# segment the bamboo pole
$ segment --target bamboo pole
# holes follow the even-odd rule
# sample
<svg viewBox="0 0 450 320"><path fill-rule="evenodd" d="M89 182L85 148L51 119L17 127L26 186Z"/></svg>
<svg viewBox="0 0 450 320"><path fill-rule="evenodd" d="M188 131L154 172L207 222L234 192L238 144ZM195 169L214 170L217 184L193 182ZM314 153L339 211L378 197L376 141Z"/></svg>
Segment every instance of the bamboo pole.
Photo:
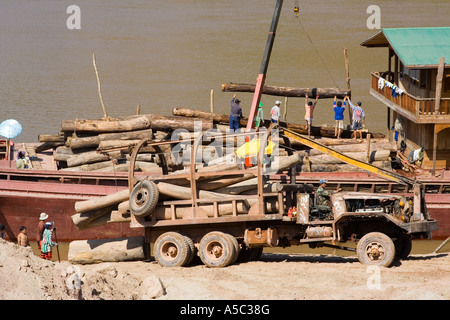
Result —
<svg viewBox="0 0 450 320"><path fill-rule="evenodd" d="M104 118L107 118L106 108L105 107L102 96L101 91L101 86L98 72L97 68L96 63L95 53L93 53L93 63L96 75L98 87L98 92L100 99L102 107L103 112L104 114Z"/></svg>

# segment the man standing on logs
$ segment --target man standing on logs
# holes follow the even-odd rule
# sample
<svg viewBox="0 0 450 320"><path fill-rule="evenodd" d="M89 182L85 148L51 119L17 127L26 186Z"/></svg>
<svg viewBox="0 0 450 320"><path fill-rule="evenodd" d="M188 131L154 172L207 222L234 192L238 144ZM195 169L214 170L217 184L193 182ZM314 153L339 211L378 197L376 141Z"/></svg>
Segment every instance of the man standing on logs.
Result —
<svg viewBox="0 0 450 320"><path fill-rule="evenodd" d="M363 123L365 119L365 115L364 111L361 106L363 104L360 102L357 103L357 106L353 105L350 99L348 99L350 107L352 108L353 114L352 118L353 120L352 128L354 131L354 135L353 139L357 139L358 134L359 132L360 139L362 139L362 135Z"/></svg>
<svg viewBox="0 0 450 320"><path fill-rule="evenodd" d="M237 99L236 100L236 95L235 93L231 101L230 121L230 130L232 130L235 132L239 129L240 119L242 116L242 109L239 104L241 100Z"/></svg>
<svg viewBox="0 0 450 320"><path fill-rule="evenodd" d="M344 127L343 121L344 119L344 113L346 105L346 100L348 99L347 95L344 99L343 106L341 101L337 101L336 102L337 98L335 95L334 100L333 107L335 114L335 135L339 141L342 131Z"/></svg>
<svg viewBox="0 0 450 320"><path fill-rule="evenodd" d="M310 134L312 123L313 117L313 113L316 106L317 102L319 98L319 95L316 96L316 99L314 103L310 101L309 103L308 100L308 94L306 94L305 97L305 117L306 123L308 130L308 136L310 139Z"/></svg>

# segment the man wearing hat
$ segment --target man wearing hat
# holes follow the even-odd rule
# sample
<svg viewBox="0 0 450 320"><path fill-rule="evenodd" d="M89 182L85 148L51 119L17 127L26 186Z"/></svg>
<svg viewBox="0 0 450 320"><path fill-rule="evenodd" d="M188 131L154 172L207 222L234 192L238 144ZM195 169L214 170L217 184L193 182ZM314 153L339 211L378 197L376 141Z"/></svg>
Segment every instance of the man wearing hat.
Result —
<svg viewBox="0 0 450 320"><path fill-rule="evenodd" d="M240 120L242 116L242 109L239 105L241 101L240 100L236 98L236 94L234 94L233 99L232 97L231 103L230 120L229 118L230 126L230 130L234 130L235 133L239 128Z"/></svg>
<svg viewBox="0 0 450 320"><path fill-rule="evenodd" d="M272 123L276 123L279 124L279 120L281 116L279 105L280 107L281 103L280 101L276 101L275 104L275 105L271 110L271 119Z"/></svg>
<svg viewBox="0 0 450 320"><path fill-rule="evenodd" d="M37 230L37 235L36 237L39 251L41 248L42 241L43 237L43 233L45 228L45 220L49 219L48 218L48 216L46 213L42 212L40 215L39 220L39 222Z"/></svg>
<svg viewBox="0 0 450 320"><path fill-rule="evenodd" d="M316 192L316 203L317 205L328 206L329 204L329 199L330 195L329 191L325 190L326 185L328 180L322 179L319 181L319 186Z"/></svg>
<svg viewBox="0 0 450 320"><path fill-rule="evenodd" d="M323 179L322 178L319 182L319 186L315 194L315 195L317 198L316 203L317 205L326 206L330 206L329 199L330 201L330 192L326 190L325 189L325 188L327 184L327 180ZM337 192L342 191L342 188L339 188L335 191Z"/></svg>

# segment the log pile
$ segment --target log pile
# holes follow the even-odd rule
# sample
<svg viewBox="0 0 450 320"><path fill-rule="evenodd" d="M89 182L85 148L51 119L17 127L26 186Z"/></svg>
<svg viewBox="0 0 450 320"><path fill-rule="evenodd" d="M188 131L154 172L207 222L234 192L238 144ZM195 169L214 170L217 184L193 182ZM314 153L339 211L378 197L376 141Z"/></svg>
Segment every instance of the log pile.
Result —
<svg viewBox="0 0 450 320"><path fill-rule="evenodd" d="M227 115L173 107L172 116L148 115L138 115L120 118L108 118L89 120L73 120L63 121L59 135L39 135L42 144L35 149L40 151L50 148L54 149L54 156L60 170L95 171L129 171L131 151L141 139L150 139L154 141L169 140L177 143L149 147L143 146L137 156L134 169L148 173L147 175L161 174L163 163L169 164L169 170L165 173L175 176L173 180L155 181L160 195L152 216L157 219L171 219L173 213L168 202L176 200L190 200L192 196L189 178L175 179L176 175L190 173L190 168L182 165L190 162L190 148L175 149L183 144L179 140L192 138L197 131L213 131L218 133L227 133L229 119ZM109 195L75 203L75 213L72 217L74 224L81 230L111 223L131 221L130 192L128 188ZM395 146L385 140L383 135L371 133L372 139L357 141L350 139L335 140L333 127L313 127L312 132L320 143L331 146L336 150L354 158L369 162L389 170L391 153L395 153ZM295 167L297 172L306 172L359 171L355 167L339 162L334 158L300 144L293 140L280 138L276 143L279 147L279 172ZM257 180L254 173L227 176L209 174L197 180L197 198L224 199L241 194L256 194ZM197 172L218 172L242 168L242 164L237 163L236 154L224 148L229 146L230 139L223 139L222 145L212 144L214 140L204 141L200 145L202 165L197 165ZM249 199L245 201L238 201L235 209L230 202L218 203L217 210L219 215L224 215L248 213L251 207L258 204L256 199ZM307 132L305 126L282 121L281 126L302 134ZM192 207L188 206L183 210L176 211L177 218L192 216ZM205 216L213 216L214 209L212 204L201 204ZM272 204L270 199L267 203L266 212L278 211L276 198ZM231 145L238 148L243 141L231 137ZM266 183L264 187L266 191L275 190L271 184ZM247 118L241 118L241 128L247 125ZM341 137L350 137L350 133L345 130ZM182 129L180 134L174 130ZM269 120L264 124L269 127Z"/></svg>

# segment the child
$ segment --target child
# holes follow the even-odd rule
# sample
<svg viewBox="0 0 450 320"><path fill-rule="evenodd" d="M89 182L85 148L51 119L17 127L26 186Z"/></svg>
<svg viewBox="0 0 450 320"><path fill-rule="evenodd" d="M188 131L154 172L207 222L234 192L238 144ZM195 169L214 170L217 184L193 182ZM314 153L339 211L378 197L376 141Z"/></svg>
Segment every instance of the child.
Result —
<svg viewBox="0 0 450 320"><path fill-rule="evenodd" d="M308 96L306 93L305 98L305 118L308 130L308 137L310 137L311 125L312 127L313 113L315 108L318 100L319 99L319 95L316 96L316 99L314 103L310 101L309 103L308 100Z"/></svg>
<svg viewBox="0 0 450 320"><path fill-rule="evenodd" d="M19 228L20 232L17 238L18 244L20 246L28 247L29 245L29 243L26 228L25 226L22 226Z"/></svg>
<svg viewBox="0 0 450 320"><path fill-rule="evenodd" d="M43 238L41 248L41 257L42 259L51 260L52 258L52 248L53 246L57 246L57 243L52 241L53 232L53 228L54 226L53 222L48 222L46 223L45 224L45 229L43 234Z"/></svg>
<svg viewBox="0 0 450 320"><path fill-rule="evenodd" d="M337 97L335 95L333 106L335 114L335 123L336 121L335 130L335 135L339 140L344 126L343 122L344 116L343 114L345 110L346 105L347 95L344 99L343 106L341 101L336 102Z"/></svg>

